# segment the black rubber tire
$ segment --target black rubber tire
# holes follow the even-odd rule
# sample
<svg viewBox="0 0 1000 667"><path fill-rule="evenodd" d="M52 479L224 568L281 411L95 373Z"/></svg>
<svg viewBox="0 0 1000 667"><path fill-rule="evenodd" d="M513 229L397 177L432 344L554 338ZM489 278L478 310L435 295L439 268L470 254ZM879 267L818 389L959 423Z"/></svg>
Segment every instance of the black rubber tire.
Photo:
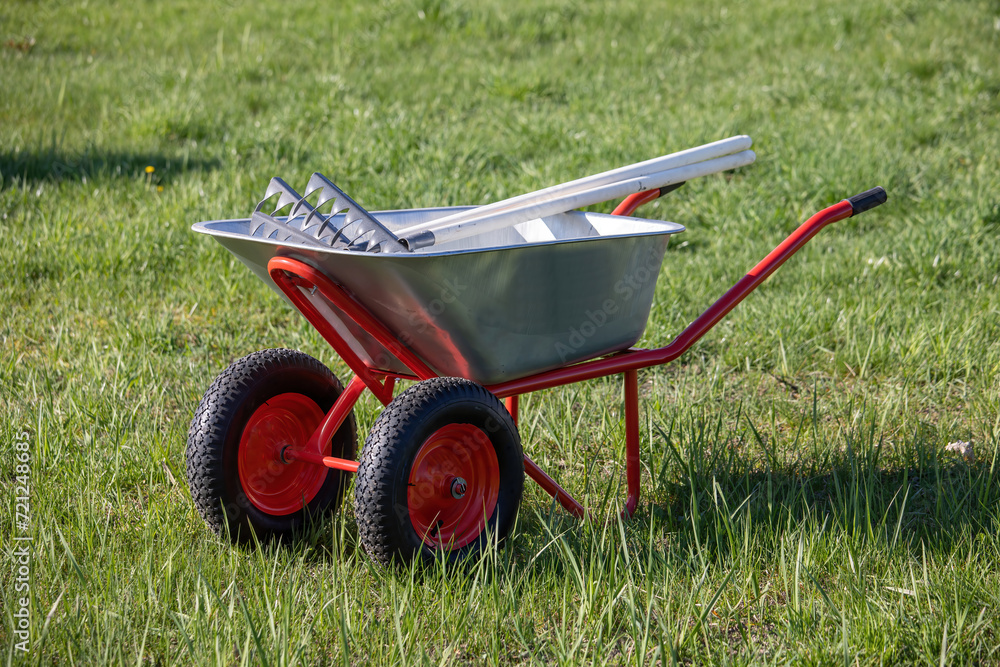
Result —
<svg viewBox="0 0 1000 667"><path fill-rule="evenodd" d="M426 562L434 561L436 550L425 544L411 524L407 496L408 483L414 458L428 437L440 428L449 424L471 424L481 429L493 444L500 470L499 495L495 509L479 536L464 547L450 550L447 559L454 561L479 553L492 544L500 545L509 535L514 525L524 486L523 453L516 425L503 404L482 386L463 378L434 378L414 385L394 399L379 416L365 443L355 484L355 508L360 540L369 556L384 565L409 563L418 558Z"/></svg>
<svg viewBox="0 0 1000 667"><path fill-rule="evenodd" d="M310 518L319 519L336 510L346 492L349 481L346 472L330 469L320 490L307 505L298 511L284 515L269 514L253 504L247 496L240 481L238 466L238 452L244 427L256 410L268 400L283 393L297 393L312 399L325 414L343 391L341 383L323 364L302 352L286 349L266 349L236 360L216 378L201 400L189 429L186 456L189 486L197 510L214 532L237 543L252 542L254 532L260 541L288 535L301 528ZM353 410L333 438L331 456L354 459L357 437Z"/></svg>

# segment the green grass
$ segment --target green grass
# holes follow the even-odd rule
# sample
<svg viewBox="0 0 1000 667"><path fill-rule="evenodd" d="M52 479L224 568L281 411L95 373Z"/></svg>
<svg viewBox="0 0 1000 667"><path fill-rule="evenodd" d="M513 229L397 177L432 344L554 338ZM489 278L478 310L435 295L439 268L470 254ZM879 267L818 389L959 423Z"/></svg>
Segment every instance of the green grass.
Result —
<svg viewBox="0 0 1000 667"><path fill-rule="evenodd" d="M0 10L0 389L1 525L8 554L14 543L14 440L31 433L31 651L14 651L14 561L7 555L0 569L6 663L299 664L748 664L1000 664L1000 118L1000 3L989 1L639 3L398 1L297 6L292 3L4 3ZM643 346L664 345L811 212L878 183L890 192L887 206L827 229L676 364L641 373L644 498L633 521L616 520L625 482L620 380L612 378L528 396L521 406L525 451L593 508L593 522L575 523L530 485L509 547L459 571L391 572L376 566L360 551L351 508L298 544L236 550L212 536L194 510L183 478L186 429L200 395L230 360L264 347L292 346L319 357L343 378L347 370L310 327L214 242L188 231L194 221L246 216L274 174L295 185L322 170L368 209L482 203L739 133L754 136L758 163L733 174L700 179L639 212L688 226L667 253ZM977 460L968 463L943 450L955 439L972 442ZM364 433L378 412L370 397L356 411Z"/></svg>

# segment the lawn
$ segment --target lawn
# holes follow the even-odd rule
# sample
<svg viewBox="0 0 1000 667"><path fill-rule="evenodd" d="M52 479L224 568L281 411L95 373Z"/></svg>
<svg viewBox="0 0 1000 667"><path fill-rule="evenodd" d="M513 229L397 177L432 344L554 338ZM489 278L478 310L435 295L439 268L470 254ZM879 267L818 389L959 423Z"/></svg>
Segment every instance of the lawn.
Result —
<svg viewBox="0 0 1000 667"><path fill-rule="evenodd" d="M2 659L8 664L787 664L1000 664L1000 5L997 1L639 2L395 0L300 6L296 3L169 2L8 2L0 6L0 383ZM614 377L525 396L520 407L524 450L588 506L593 519L577 523L530 482L509 545L461 568L383 569L360 549L352 505L296 543L236 549L210 532L190 501L184 461L187 428L203 391L232 360L266 347L290 347L314 355L346 382L348 370L310 326L218 244L189 230L193 222L248 216L274 174L297 186L321 170L369 210L484 203L737 134L754 137L755 165L692 182L637 213L686 225L668 249L642 346L664 345L812 212L877 184L887 188L887 205L826 229L679 361L640 373L643 500L631 521L618 520L625 484L621 381ZM355 410L362 442L381 408L369 395ZM945 450L953 442L971 443L970 458ZM28 640L17 634L23 607ZM19 574L23 548L31 576ZM31 508L17 505L28 485Z"/></svg>

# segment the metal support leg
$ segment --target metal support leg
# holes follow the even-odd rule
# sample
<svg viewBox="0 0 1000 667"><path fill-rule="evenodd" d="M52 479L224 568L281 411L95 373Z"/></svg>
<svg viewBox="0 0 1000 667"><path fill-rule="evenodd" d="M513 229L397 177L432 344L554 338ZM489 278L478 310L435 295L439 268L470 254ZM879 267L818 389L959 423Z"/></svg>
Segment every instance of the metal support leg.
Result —
<svg viewBox="0 0 1000 667"><path fill-rule="evenodd" d="M507 397L505 400L505 404L508 411L513 419L515 426L518 424L518 417L519 395L513 395Z"/></svg>
<svg viewBox="0 0 1000 667"><path fill-rule="evenodd" d="M581 504L577 501L557 483L534 463L529 457L524 456L524 467L526 475L538 483L548 494L554 498L568 511L574 516L578 518L586 518L586 513Z"/></svg>
<svg viewBox="0 0 1000 667"><path fill-rule="evenodd" d="M622 513L623 518L627 518L632 515L638 504L640 493L640 475L641 471L640 458L639 423L638 392L638 375L637 370L633 369L623 372L624 385L626 448L626 465L628 496L625 507Z"/></svg>

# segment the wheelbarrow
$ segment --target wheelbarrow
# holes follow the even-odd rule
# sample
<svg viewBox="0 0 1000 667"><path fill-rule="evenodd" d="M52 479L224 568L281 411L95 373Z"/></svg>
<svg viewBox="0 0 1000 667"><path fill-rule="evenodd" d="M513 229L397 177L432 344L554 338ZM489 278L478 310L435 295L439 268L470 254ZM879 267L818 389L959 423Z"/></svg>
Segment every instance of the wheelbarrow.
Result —
<svg viewBox="0 0 1000 667"><path fill-rule="evenodd" d="M321 362L297 350L267 349L236 360L215 379L198 406L188 434L187 473L195 505L212 530L236 542L284 537L336 510L346 494L350 475L355 473L354 502L360 540L368 554L382 563L461 558L502 543L512 530L527 474L573 516L584 518L586 508L524 453L517 429L519 395L615 374L624 377L627 494L622 515L632 515L641 497L637 371L677 359L824 226L885 203L887 193L879 186L815 213L666 346L655 349L633 349L645 327L669 237L685 229L677 223L631 217L637 208L674 188L680 180L653 187L617 176L611 182L635 189L610 215L576 210L551 211L532 199L513 224L494 224L504 206L418 209L368 213L322 177L314 191L335 202L328 216L275 178L267 194L292 211L285 217L257 213L249 219L201 222L193 229L213 236L304 316L355 374L344 386ZM354 406L366 388L384 405L358 457ZM440 220L459 221L460 237L426 240ZM591 182L569 190L572 204L581 205L578 194L610 186ZM358 224L361 235L338 246L342 230ZM395 396L399 380L415 382ZM468 221L488 221L470 231Z"/></svg>

